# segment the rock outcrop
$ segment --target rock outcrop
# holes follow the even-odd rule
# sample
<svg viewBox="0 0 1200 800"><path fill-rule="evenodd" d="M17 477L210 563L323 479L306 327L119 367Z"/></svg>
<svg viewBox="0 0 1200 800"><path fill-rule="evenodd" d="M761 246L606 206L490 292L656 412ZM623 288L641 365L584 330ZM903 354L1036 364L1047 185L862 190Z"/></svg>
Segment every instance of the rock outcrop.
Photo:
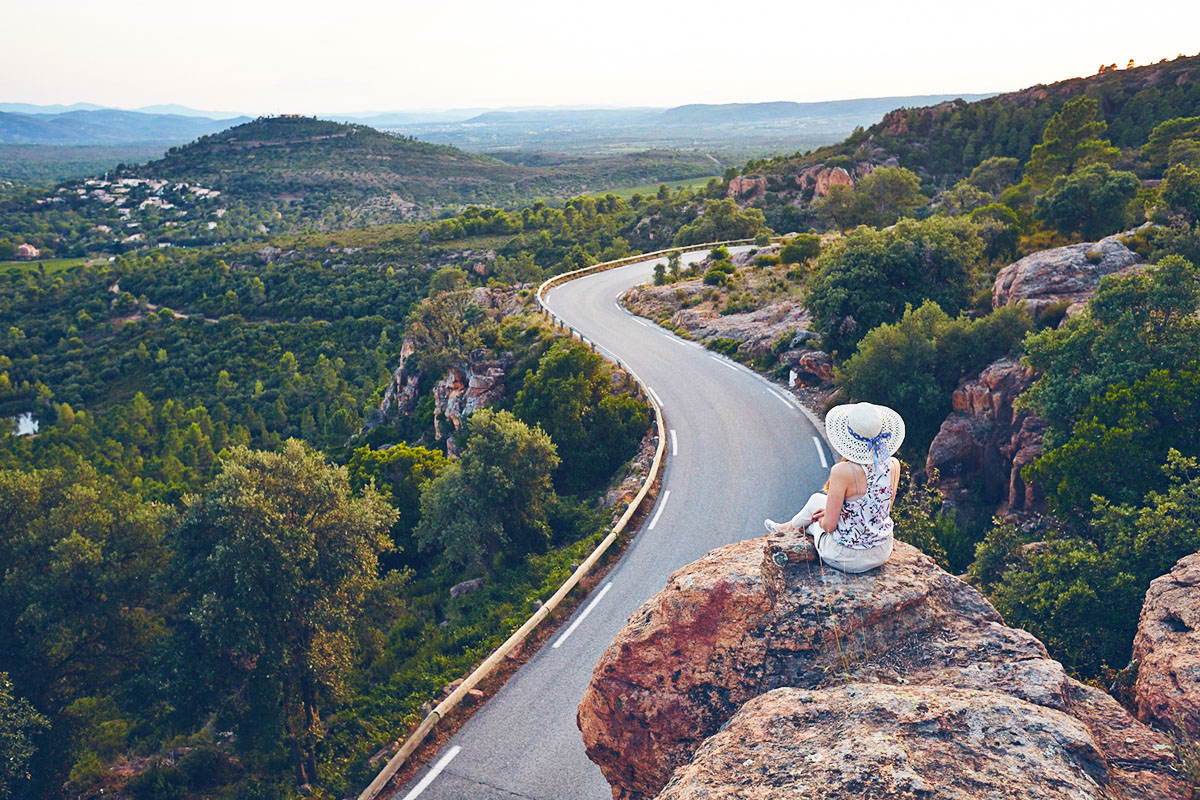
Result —
<svg viewBox="0 0 1200 800"><path fill-rule="evenodd" d="M951 501L965 497L969 487L982 488L982 500L990 505L999 504L1001 513L1040 511L1043 499L1036 487L1025 483L1020 474L1022 468L1040 457L1045 424L1031 412L1014 409L1014 400L1032 384L1033 375L1015 359L1005 357L993 362L975 378L964 383L952 395L953 411L942 425L930 446L926 464L927 474L938 474L938 486Z"/></svg>
<svg viewBox="0 0 1200 800"><path fill-rule="evenodd" d="M1145 263L1141 256L1122 243L1124 234L1106 237L1098 242L1072 245L1036 252L1000 270L993 285L992 302L994 308L1024 302L1031 315L1037 317L1049 306L1064 302L1077 307L1095 293L1102 276L1128 271Z"/></svg>
<svg viewBox="0 0 1200 800"><path fill-rule="evenodd" d="M1164 737L1137 721L1106 694L1072 680L1032 634L1007 627L980 593L947 573L913 547L898 542L892 559L880 569L855 577L821 566L806 536L777 534L725 546L671 575L668 586L636 612L599 661L577 715L589 756L602 768L618 800L660 798L897 797L1032 797L1161 800L1188 796Z"/></svg>
<svg viewBox="0 0 1200 800"><path fill-rule="evenodd" d="M503 398L505 391L504 378L516 359L512 353L496 353L481 349L468 353L466 358L448 368L433 388L435 437L440 439L461 429L463 419L479 408L489 405ZM382 397L377 422L391 415L411 413L418 403L422 374L409 363L417 348L412 339L406 338L401 345L399 363ZM520 313L530 303L528 287L516 285L505 289L482 287L472 290L471 302L489 316L500 319ZM453 453L453 441L449 446Z"/></svg>
<svg viewBox="0 0 1200 800"><path fill-rule="evenodd" d="M844 168L840 167L824 168L815 174L813 181L813 197L818 198L826 197L834 186L844 186L853 190L855 184L854 180Z"/></svg>
<svg viewBox="0 0 1200 800"><path fill-rule="evenodd" d="M513 354L503 353L494 358L489 358L487 351L473 351L464 363L450 367L441 380L433 387L435 436L439 439L461 430L463 419L479 408L490 405L504 397L504 378L515 361ZM442 419L450 423L452 430L443 429Z"/></svg>
<svg viewBox="0 0 1200 800"><path fill-rule="evenodd" d="M1190 737L1200 738L1200 552L1181 559L1169 573L1152 581L1146 595L1134 644L1133 657L1139 666L1134 692L1139 719L1173 730L1180 728Z"/></svg>
<svg viewBox="0 0 1200 800"><path fill-rule="evenodd" d="M936 798L940 800L1041 800L1095 797L1105 774L1104 760L1086 726L1068 715L1003 694L945 687L897 686L884 693L872 684L852 684L827 690L777 689L747 702L723 730L706 741L690 764L677 771L658 800L795 797L810 800L856 798ZM953 783L943 778L958 775Z"/></svg>
<svg viewBox="0 0 1200 800"><path fill-rule="evenodd" d="M727 189L727 197L745 201L756 199L766 193L768 180L764 177L753 178L741 177L734 177L729 182Z"/></svg>

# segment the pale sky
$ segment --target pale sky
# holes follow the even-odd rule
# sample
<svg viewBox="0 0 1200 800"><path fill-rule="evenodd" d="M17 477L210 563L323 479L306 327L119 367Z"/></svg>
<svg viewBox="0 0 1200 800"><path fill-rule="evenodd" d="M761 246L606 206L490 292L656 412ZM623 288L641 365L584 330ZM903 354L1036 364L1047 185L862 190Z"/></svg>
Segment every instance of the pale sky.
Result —
<svg viewBox="0 0 1200 800"><path fill-rule="evenodd" d="M381 0L190 0L6 0L0 62L0 102L58 103L89 102L126 108L167 103L250 113L307 113L523 105L668 106L696 102L807 101L895 95L1000 91L1094 73L1100 64L1146 63L1200 51L1200 1L1012 0L1002 3L965 0L868 0L816 3L799 0L735 0L723 3L650 0L510 0L506 2Z"/></svg>

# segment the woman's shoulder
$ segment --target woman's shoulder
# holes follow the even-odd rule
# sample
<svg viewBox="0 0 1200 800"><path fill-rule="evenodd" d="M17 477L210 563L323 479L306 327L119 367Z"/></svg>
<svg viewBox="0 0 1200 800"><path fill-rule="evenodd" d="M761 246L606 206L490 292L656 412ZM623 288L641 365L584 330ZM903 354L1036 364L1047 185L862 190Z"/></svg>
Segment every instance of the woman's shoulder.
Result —
<svg viewBox="0 0 1200 800"><path fill-rule="evenodd" d="M832 466L830 470L831 477L852 477L855 473L856 468L861 468L861 466L848 461L839 461Z"/></svg>

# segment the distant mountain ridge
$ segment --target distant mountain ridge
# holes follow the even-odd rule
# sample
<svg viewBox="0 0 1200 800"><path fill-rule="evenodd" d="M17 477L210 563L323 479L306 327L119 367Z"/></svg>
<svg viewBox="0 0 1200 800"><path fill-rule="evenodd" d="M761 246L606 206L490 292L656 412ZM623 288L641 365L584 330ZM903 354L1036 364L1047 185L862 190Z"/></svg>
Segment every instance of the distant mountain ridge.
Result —
<svg viewBox="0 0 1200 800"><path fill-rule="evenodd" d="M247 117L221 120L175 114L149 114L141 112L110 109L87 109L41 114L26 114L0 111L0 144L82 145L185 142L248 121Z"/></svg>
<svg viewBox="0 0 1200 800"><path fill-rule="evenodd" d="M507 151L515 149L553 150L563 152L598 152L660 148L717 150L742 163L748 158L807 149L839 141L856 129L877 123L885 113L902 106L925 105L961 98L971 100L991 96L986 94L947 94L869 98L805 103L785 101L756 103L692 104L668 108L520 109L488 111L465 119L442 122L381 124L385 128L426 140L481 152Z"/></svg>

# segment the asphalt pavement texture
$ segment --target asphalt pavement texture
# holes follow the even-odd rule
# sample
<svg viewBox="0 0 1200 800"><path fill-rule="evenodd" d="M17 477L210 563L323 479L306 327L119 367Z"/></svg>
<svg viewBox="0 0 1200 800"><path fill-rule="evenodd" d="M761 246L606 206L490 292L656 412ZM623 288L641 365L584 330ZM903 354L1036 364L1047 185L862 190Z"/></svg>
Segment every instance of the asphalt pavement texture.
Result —
<svg viewBox="0 0 1200 800"><path fill-rule="evenodd" d="M664 586L670 573L719 546L764 534L763 518L788 519L825 480L830 453L823 439L786 390L734 362L683 339L621 308L619 298L628 288L649 279L658 258L576 279L550 290L546 302L555 315L596 345L602 353L629 366L647 383L661 403L668 433L662 485L655 503L620 560L558 631L443 747L405 786L390 793L399 800L610 800L612 791L597 766L586 756L575 713L597 661L633 612ZM704 253L691 253L684 261L700 259Z"/></svg>

